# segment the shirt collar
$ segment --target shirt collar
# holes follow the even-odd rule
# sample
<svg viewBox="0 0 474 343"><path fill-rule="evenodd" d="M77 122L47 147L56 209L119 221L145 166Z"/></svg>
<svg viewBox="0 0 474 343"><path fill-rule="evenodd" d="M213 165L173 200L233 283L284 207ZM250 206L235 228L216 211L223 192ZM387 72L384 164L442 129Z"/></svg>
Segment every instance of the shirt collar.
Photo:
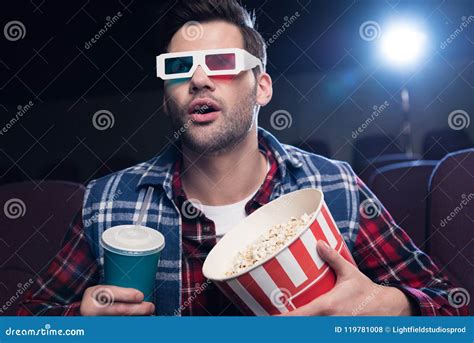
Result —
<svg viewBox="0 0 474 343"><path fill-rule="evenodd" d="M287 172L287 168L298 168L302 167L303 163L298 159L290 155L285 146L278 141L276 137L269 132L259 127L258 130L259 140L264 139L273 153L278 162L281 174L283 179L285 179Z"/></svg>
<svg viewBox="0 0 474 343"><path fill-rule="evenodd" d="M157 156L148 163L149 165L147 169L138 182L137 189L148 186L161 187L164 189L170 199L172 198L172 168L177 158L182 158L177 145L177 143L170 143L163 153ZM278 163L278 166L282 180L285 180L287 173L287 168L300 168L303 164L300 160L290 155L283 144L278 141L277 138L263 128L259 127L258 130L258 139L264 141L275 157Z"/></svg>
<svg viewBox="0 0 474 343"><path fill-rule="evenodd" d="M262 184L252 198L247 202L245 207L247 212L249 213L268 202L272 192L275 183L279 177L278 163L272 151L265 140L261 140L259 143L259 148L265 155L269 163L269 169ZM188 201L192 201L192 199L188 199L186 194L183 188L181 176L182 164L182 158L178 158L171 169L172 177L172 187L173 199L176 205L182 211L189 208L189 204L185 203ZM202 210L197 208L196 212L191 212L196 214Z"/></svg>

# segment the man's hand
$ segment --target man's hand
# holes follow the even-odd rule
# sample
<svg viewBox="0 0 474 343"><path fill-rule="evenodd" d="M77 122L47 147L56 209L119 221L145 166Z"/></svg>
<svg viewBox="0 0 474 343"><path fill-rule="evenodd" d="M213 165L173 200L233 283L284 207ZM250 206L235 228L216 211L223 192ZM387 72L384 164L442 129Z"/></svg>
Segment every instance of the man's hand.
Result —
<svg viewBox="0 0 474 343"><path fill-rule="evenodd" d="M317 244L317 250L322 259L326 261L335 272L337 279L335 287L331 290L307 304L293 311L283 314L291 316L330 315L339 316L362 315L380 315L384 316L405 315L412 315L413 313L410 302L403 292L396 288L378 285L374 283L354 266L333 249L328 246L325 242L320 240Z"/></svg>
<svg viewBox="0 0 474 343"><path fill-rule="evenodd" d="M83 316L141 316L152 315L155 310L154 304L149 302L143 302L144 296L142 292L132 288L125 288L113 286L99 285L85 289L80 308L80 314Z"/></svg>

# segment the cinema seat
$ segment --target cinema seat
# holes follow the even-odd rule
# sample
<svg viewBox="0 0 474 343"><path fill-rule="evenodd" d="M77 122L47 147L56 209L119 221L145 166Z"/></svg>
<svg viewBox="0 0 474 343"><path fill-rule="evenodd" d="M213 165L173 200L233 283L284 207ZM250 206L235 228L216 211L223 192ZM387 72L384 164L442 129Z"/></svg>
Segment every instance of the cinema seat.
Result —
<svg viewBox="0 0 474 343"><path fill-rule="evenodd" d="M8 304L7 311L2 311L2 315L14 315L20 302L19 296L31 286L30 279L35 280L59 250L64 236L75 214L80 210L85 189L82 185L68 182L52 181L45 181L37 185L32 182L26 182L1 185L0 190L0 305Z"/></svg>
<svg viewBox="0 0 474 343"><path fill-rule="evenodd" d="M468 149L449 154L441 160L433 172L429 185L428 210L428 230L429 242L428 249L430 254L441 268L457 282L461 288L452 298L459 301L471 299L469 304L470 314L474 314L474 276L472 272L474 265L474 149Z"/></svg>
<svg viewBox="0 0 474 343"><path fill-rule="evenodd" d="M431 174L438 161L428 161L418 160L387 165L377 170L368 183L369 188L374 192L388 210L398 224L406 231L418 247L425 251L426 239L426 206L428 191L428 185Z"/></svg>

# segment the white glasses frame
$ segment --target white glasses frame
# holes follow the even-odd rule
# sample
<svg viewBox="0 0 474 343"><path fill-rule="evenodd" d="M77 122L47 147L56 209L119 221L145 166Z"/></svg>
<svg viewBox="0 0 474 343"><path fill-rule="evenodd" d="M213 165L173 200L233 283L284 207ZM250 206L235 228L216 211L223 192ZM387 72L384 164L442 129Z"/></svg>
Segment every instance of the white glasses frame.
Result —
<svg viewBox="0 0 474 343"><path fill-rule="evenodd" d="M236 75L245 70L250 70L258 66L262 72L263 70L263 65L261 60L244 49L236 48L229 48L225 49L217 49L201 50L172 53L166 53L156 56L156 63L157 77L166 80L182 78L191 78L199 65L202 68L208 76L229 75ZM205 63L205 58L207 55L222 54L226 54L228 53L234 53L236 58L235 63L235 68L231 70L210 70ZM169 58L184 57L187 56L193 56L193 65L189 71L184 73L168 74L165 73L165 60Z"/></svg>

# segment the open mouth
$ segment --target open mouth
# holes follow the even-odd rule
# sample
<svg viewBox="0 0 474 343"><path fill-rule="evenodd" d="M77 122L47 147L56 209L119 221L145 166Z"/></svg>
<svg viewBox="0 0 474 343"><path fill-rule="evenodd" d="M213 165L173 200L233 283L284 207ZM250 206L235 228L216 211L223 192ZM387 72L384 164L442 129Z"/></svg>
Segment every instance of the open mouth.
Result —
<svg viewBox="0 0 474 343"><path fill-rule="evenodd" d="M200 98L192 101L188 109L188 114L191 116L192 120L198 123L203 123L213 121L217 118L221 110L218 104L214 101L210 99L206 98Z"/></svg>
<svg viewBox="0 0 474 343"><path fill-rule="evenodd" d="M220 111L220 108L218 104L214 101L208 98L201 98L193 100L189 106L188 111L189 114L206 114L217 111Z"/></svg>
<svg viewBox="0 0 474 343"><path fill-rule="evenodd" d="M211 105L203 104L205 105L200 105L196 106L194 110L191 114L202 114L202 115L217 111L218 110Z"/></svg>

